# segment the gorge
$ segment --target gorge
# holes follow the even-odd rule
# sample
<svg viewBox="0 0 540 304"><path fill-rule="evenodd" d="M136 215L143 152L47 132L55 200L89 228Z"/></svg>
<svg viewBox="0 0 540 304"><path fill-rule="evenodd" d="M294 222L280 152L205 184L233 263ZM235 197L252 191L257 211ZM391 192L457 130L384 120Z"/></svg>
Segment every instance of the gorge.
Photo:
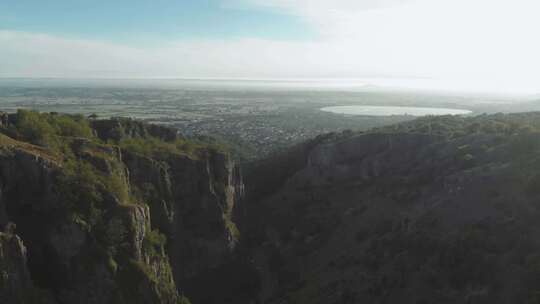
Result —
<svg viewBox="0 0 540 304"><path fill-rule="evenodd" d="M536 239L539 226L540 113L426 117L364 132L328 133L261 160L237 164L217 142L185 138L175 130L128 119L93 120L82 116L20 111L0 116L0 303L270 303L534 303L538 300L540 245Z"/></svg>

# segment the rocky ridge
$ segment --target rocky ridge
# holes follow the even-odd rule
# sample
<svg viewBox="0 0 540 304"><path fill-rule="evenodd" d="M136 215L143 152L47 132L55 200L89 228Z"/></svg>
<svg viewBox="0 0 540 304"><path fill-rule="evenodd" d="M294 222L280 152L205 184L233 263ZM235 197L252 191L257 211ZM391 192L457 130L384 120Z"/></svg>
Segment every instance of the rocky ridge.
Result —
<svg viewBox="0 0 540 304"><path fill-rule="evenodd" d="M246 201L239 222L244 240L250 248L262 281L258 299L262 303L535 303L538 299L539 274L537 265L540 246L535 236L540 230L538 200L538 170L540 166L540 115L536 113L485 115L470 118L456 117L429 117L406 123L365 132L325 135L292 149L289 154L282 154L250 165L245 169ZM258 176L270 176L268 183L262 183Z"/></svg>

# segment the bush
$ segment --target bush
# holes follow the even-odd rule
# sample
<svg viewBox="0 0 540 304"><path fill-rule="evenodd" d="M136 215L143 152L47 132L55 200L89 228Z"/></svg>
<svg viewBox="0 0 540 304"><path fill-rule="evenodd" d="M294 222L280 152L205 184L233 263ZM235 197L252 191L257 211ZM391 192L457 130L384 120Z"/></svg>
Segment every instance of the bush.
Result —
<svg viewBox="0 0 540 304"><path fill-rule="evenodd" d="M59 194L61 203L66 207L69 213L80 215L82 219L92 225L100 215L96 205L103 200L98 184L100 179L95 169L89 164L83 161L69 160L64 163L64 167L55 184L55 191Z"/></svg>
<svg viewBox="0 0 540 304"><path fill-rule="evenodd" d="M49 122L53 127L57 135L61 136L78 137L82 137L89 138L93 137L93 133L88 121L81 115L49 115Z"/></svg>

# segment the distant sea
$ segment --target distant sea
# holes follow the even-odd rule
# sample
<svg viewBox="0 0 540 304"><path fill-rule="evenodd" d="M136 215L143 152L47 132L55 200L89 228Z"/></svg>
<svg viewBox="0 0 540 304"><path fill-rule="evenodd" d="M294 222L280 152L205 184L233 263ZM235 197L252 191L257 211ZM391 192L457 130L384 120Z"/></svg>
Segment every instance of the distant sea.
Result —
<svg viewBox="0 0 540 304"><path fill-rule="evenodd" d="M320 110L337 114L368 116L393 116L397 115L402 116L402 115L413 116L426 116L431 115L435 116L446 115L467 115L473 112L469 110L444 108L428 107L411 107L389 106L334 106L332 107L325 107Z"/></svg>

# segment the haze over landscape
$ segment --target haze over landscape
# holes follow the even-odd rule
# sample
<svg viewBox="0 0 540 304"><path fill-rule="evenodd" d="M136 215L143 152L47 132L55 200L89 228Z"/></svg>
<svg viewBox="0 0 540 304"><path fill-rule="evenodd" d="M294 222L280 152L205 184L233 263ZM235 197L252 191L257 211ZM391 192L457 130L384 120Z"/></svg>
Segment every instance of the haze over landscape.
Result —
<svg viewBox="0 0 540 304"><path fill-rule="evenodd" d="M93 0L0 0L0 304L539 304L540 298L540 42L538 38L540 2L533 0Z"/></svg>
<svg viewBox="0 0 540 304"><path fill-rule="evenodd" d="M533 39L540 22L535 15L540 5L535 0L477 0L473 1L419 0L358 1L248 0L165 1L151 2L142 0L106 2L6 0L0 4L0 61L2 77L113 78L238 78L247 79L336 78L340 79L361 78L376 79L394 83L396 79L408 79L397 83L405 86L513 93L537 93L536 82L540 68L540 43Z"/></svg>

